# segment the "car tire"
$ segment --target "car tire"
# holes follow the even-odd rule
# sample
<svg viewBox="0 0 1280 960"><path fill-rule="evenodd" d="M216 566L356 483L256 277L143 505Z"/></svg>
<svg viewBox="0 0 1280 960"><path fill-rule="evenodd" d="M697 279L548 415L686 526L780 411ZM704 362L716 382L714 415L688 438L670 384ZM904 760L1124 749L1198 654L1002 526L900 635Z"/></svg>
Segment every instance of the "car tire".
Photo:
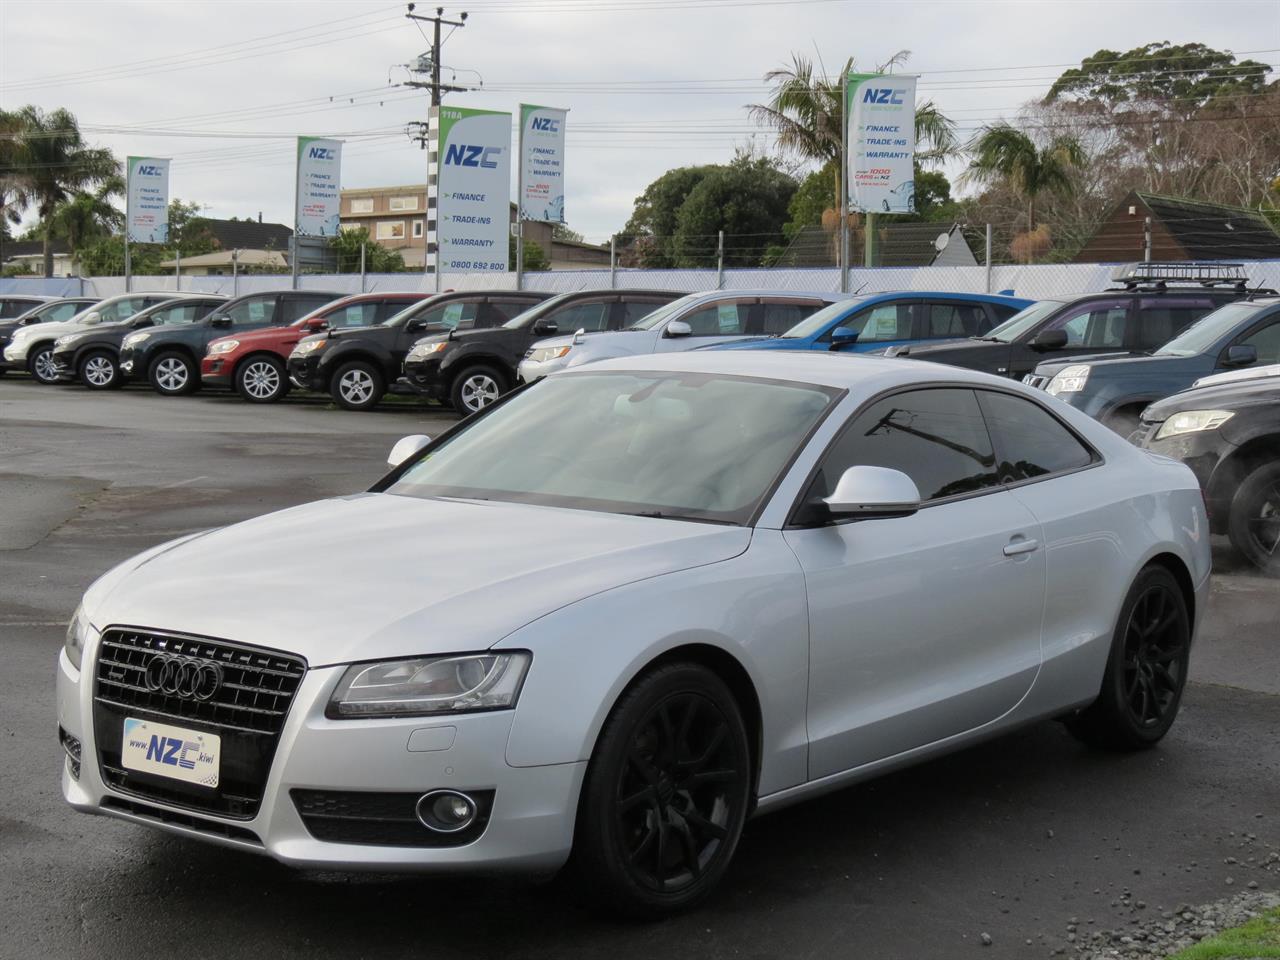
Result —
<svg viewBox="0 0 1280 960"><path fill-rule="evenodd" d="M30 374L36 382L47 385L57 383L57 374L53 362L53 352L54 348L52 343L45 343L31 349L28 356L27 367Z"/></svg>
<svg viewBox="0 0 1280 960"><path fill-rule="evenodd" d="M373 365L365 361L350 361L339 366L330 381L330 393L336 404L347 410L362 411L371 409L379 403L385 391L384 379L380 371Z"/></svg>
<svg viewBox="0 0 1280 960"><path fill-rule="evenodd" d="M1104 425L1123 438L1131 440L1141 426L1141 407L1129 407L1116 410L1103 417L1102 421Z"/></svg>
<svg viewBox="0 0 1280 960"><path fill-rule="evenodd" d="M185 395L195 391L199 386L198 369L190 357L178 351L166 351L155 358L149 367L148 378L154 390L162 395L169 396Z"/></svg>
<svg viewBox="0 0 1280 960"><path fill-rule="evenodd" d="M86 354L77 365L77 377L84 386L92 390L106 390L116 388L122 384L117 357L108 350L93 350Z"/></svg>
<svg viewBox="0 0 1280 960"><path fill-rule="evenodd" d="M284 364L277 358L267 355L256 355L248 358L239 364L235 373L234 384L236 391L242 399L252 403L273 403L285 397L289 393L290 385Z"/></svg>
<svg viewBox="0 0 1280 960"><path fill-rule="evenodd" d="M475 365L462 370L454 377L450 389L450 400L452 408L460 415L467 416L485 408L497 400L507 389L507 379L496 369L487 365Z"/></svg>
<svg viewBox="0 0 1280 960"><path fill-rule="evenodd" d="M1280 462L1270 462L1258 467L1248 474L1238 488L1231 502L1228 521L1228 535L1233 546L1256 567L1269 573L1280 573Z"/></svg>
<svg viewBox="0 0 1280 960"><path fill-rule="evenodd" d="M739 840L749 807L752 778L751 753L743 716L728 686L714 673L700 664L681 662L656 667L635 681L611 710L592 753L580 799L572 863L588 894L611 911L630 917L653 918L689 908L709 895L725 872Z"/></svg>
<svg viewBox="0 0 1280 960"><path fill-rule="evenodd" d="M1185 596L1176 578L1164 566L1152 565L1141 570L1124 601L1114 634L1098 700L1066 721L1068 729L1079 739L1091 745L1118 750L1136 750L1152 747L1167 733L1176 717L1188 673L1191 639L1191 623Z"/></svg>

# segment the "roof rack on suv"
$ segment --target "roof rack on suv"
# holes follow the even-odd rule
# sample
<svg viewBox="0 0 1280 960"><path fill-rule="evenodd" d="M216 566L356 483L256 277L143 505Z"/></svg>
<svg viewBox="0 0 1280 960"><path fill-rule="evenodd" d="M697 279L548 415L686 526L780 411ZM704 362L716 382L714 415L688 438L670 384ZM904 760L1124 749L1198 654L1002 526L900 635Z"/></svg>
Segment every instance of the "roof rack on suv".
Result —
<svg viewBox="0 0 1280 960"><path fill-rule="evenodd" d="M1129 289L1149 284L1161 288L1171 283L1184 284L1196 284L1206 287L1231 284L1241 290L1246 289L1249 279L1245 272L1243 264L1213 261L1156 262L1148 261L1129 264L1118 268L1113 273L1111 279Z"/></svg>

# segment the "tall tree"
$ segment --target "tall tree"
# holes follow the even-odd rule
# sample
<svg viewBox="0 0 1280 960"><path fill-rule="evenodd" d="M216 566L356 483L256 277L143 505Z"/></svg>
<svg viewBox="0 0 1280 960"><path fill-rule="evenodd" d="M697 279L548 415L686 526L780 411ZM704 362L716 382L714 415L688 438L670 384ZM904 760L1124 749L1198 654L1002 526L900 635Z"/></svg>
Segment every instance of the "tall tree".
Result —
<svg viewBox="0 0 1280 960"><path fill-rule="evenodd" d="M1028 233L1036 229L1036 200L1043 192L1067 192L1073 188L1071 173L1084 162L1084 154L1078 141L1071 137L1057 135L1041 148L1025 133L1005 123L999 123L982 129L968 147L973 157L962 178L970 182L987 185L1003 181L1019 195L1025 205Z"/></svg>
<svg viewBox="0 0 1280 960"><path fill-rule="evenodd" d="M112 197L121 194L124 189L123 179L118 176L107 178L95 191L78 191L54 210L50 227L53 236L66 241L72 255L76 256L90 243L110 235L124 224L124 215L111 201Z"/></svg>
<svg viewBox="0 0 1280 960"><path fill-rule="evenodd" d="M19 136L23 126L22 119L17 112L0 110L0 263L3 263L3 241L9 234L9 226L18 224L28 201L22 180L18 174Z"/></svg>
<svg viewBox="0 0 1280 960"><path fill-rule="evenodd" d="M798 186L796 180L780 170L769 159L740 156L730 164L714 167L688 195L678 210L674 243L675 265L683 267L714 266L717 260L717 233L722 230L726 237L725 266L760 266L768 248L783 241L782 227L787 218L788 206Z"/></svg>
<svg viewBox="0 0 1280 960"><path fill-rule="evenodd" d="M33 204L42 224L43 256L45 277L53 275L52 236L53 213L76 192L91 189L120 174L120 164L109 150L86 145L73 114L62 108L47 113L35 106L29 105L17 111L20 124L12 167L16 183Z"/></svg>

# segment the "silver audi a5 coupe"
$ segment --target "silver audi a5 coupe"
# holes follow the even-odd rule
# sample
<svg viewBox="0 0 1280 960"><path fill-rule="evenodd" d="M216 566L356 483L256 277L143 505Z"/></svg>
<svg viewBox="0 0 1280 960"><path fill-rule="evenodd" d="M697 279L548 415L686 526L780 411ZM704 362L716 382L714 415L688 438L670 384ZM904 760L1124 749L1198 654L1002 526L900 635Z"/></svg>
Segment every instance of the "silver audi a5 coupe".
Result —
<svg viewBox="0 0 1280 960"><path fill-rule="evenodd" d="M1091 743L1128 750L1155 745L1175 720L1211 570L1206 514L1195 477L1184 465L1142 451L1057 399L1003 378L909 360L741 351L642 355L557 373L504 399L434 440L406 437L393 450L394 469L370 491L293 508L159 545L101 576L74 615L56 669L64 796L74 807L269 856L298 867L450 872L497 869L547 874L573 861L588 890L614 909L648 916L690 906L722 879L747 818L1050 717Z"/></svg>

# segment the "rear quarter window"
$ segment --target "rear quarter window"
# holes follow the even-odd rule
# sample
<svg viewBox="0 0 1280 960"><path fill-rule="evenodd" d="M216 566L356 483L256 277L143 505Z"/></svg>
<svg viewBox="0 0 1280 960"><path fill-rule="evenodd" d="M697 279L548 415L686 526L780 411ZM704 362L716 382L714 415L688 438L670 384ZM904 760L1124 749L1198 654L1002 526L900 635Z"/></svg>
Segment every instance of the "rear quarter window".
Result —
<svg viewBox="0 0 1280 960"><path fill-rule="evenodd" d="M1001 483L1014 483L1072 471L1086 467L1097 459L1096 454L1059 421L1033 401L1008 394L991 391L977 391L998 459L998 471Z"/></svg>

